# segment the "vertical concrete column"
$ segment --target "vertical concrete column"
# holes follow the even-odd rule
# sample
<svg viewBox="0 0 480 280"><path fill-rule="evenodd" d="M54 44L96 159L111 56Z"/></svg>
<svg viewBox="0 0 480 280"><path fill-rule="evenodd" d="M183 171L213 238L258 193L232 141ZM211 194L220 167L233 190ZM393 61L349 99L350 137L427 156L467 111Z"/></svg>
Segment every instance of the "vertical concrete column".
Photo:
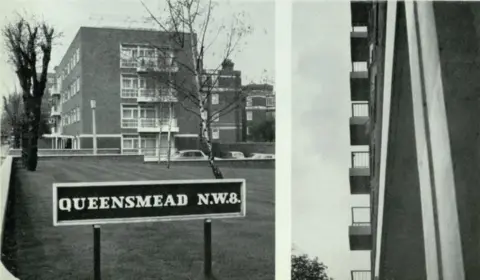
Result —
<svg viewBox="0 0 480 280"><path fill-rule="evenodd" d="M480 156L478 152L479 116L478 94L480 71L477 60L478 40L471 7L479 5L475 3L453 2L447 3L417 2L416 7L420 44L421 68L424 91L425 122L428 129L427 139L430 150L430 161L433 190L433 203L438 241L440 274L441 279L449 280L480 279L479 231L480 227L478 199L480 195L478 167L480 163Z"/></svg>
<svg viewBox="0 0 480 280"><path fill-rule="evenodd" d="M425 269L428 280L439 280L439 260L437 244L438 231L436 230L433 195L434 191L432 181L431 150L428 141L429 132L425 117L426 113L423 79L422 74L422 62L420 54L417 14L415 1L405 2L405 9L407 30L411 85L416 147L418 175L419 179L422 223L425 258Z"/></svg>

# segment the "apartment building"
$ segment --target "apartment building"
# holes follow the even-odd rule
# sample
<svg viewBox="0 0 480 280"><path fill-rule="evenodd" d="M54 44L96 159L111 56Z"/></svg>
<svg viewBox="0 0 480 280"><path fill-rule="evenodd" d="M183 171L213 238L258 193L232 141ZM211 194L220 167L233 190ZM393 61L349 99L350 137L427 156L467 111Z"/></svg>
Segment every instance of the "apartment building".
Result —
<svg viewBox="0 0 480 280"><path fill-rule="evenodd" d="M56 68L57 82L52 116L56 118L55 129L60 135L61 147L89 149L93 147L93 119L92 99L95 104L95 119L97 148L121 148L124 153L140 153L156 157L166 152L169 141L174 151L177 137L197 137L199 118L182 107L180 103L185 101L183 96L174 85L184 88L191 88L191 74L188 69L192 62L192 56L187 37L183 46L175 44L170 34L153 30L136 29L81 27L77 33L60 63Z"/></svg>
<svg viewBox="0 0 480 280"><path fill-rule="evenodd" d="M242 90L246 101L245 102L244 112L245 118L243 127L245 128L245 138L247 141L251 139L250 130L253 127L267 120L275 119L275 94L273 89L273 85L267 84L251 84L243 86Z"/></svg>
<svg viewBox="0 0 480 280"><path fill-rule="evenodd" d="M243 140L243 121L241 75L241 71L234 69L234 63L228 59L221 64L221 69L215 70L205 70L202 76L202 83L204 91L209 94L209 108L208 112L209 116L211 129L211 138L213 142L238 142Z"/></svg>
<svg viewBox="0 0 480 280"><path fill-rule="evenodd" d="M350 94L351 103L350 130L351 160L351 165L349 171L350 193L355 196L370 194L370 170L369 165L370 159L368 150L369 140L368 128L369 118L369 82L368 75L370 59L368 40L371 30L364 21L365 12L368 11L369 2L352 2L350 41L351 53ZM351 223L349 227L349 243L351 251L360 252L364 252L365 257L369 257L372 244L370 209L368 206L355 204L351 208ZM371 279L371 271L369 267L354 267L351 273L352 280L362 280Z"/></svg>
<svg viewBox="0 0 480 280"><path fill-rule="evenodd" d="M478 151L478 136L480 132L480 112L478 108L479 66L479 22L480 2L411 2L389 1L385 2L351 2L352 25L367 26L367 37L352 36L357 61L368 56L368 72L351 74L352 100L368 102L369 116L366 124L358 117L352 116L351 130L357 129L356 133L351 133L352 142L363 142L367 136L370 148L369 163L365 168L355 168L350 174L352 192L369 192L371 199L371 222L359 228L350 229L350 242L357 248L371 249L371 279L480 279L480 207L478 203L480 174L477 169L480 158ZM361 134L364 125L368 129Z"/></svg>

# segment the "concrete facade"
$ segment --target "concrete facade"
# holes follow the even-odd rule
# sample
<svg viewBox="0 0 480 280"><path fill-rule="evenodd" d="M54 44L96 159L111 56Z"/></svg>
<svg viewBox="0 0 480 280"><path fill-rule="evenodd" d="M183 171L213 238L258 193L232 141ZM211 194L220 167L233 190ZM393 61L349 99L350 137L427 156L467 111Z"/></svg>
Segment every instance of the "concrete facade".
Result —
<svg viewBox="0 0 480 280"><path fill-rule="evenodd" d="M372 262L372 279L480 279L480 208L477 203L480 193L477 185L480 179L476 166L480 159L477 146L480 132L478 93L479 57L480 4L473 2L363 2L370 10L369 26L374 35L370 40L374 47L370 55L374 58L368 74L372 82L369 104L372 115L370 123L371 178Z"/></svg>

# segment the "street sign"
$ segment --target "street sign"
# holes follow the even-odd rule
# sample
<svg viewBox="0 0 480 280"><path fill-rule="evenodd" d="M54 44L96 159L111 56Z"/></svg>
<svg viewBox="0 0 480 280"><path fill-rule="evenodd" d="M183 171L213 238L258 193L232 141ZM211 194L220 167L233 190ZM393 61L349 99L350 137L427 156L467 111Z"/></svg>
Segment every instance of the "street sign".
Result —
<svg viewBox="0 0 480 280"><path fill-rule="evenodd" d="M99 182L69 183L53 183L53 226L80 225L94 225L118 223L130 223L222 218L244 217L246 209L246 185L244 179L213 179L209 180L183 180L161 181Z"/></svg>

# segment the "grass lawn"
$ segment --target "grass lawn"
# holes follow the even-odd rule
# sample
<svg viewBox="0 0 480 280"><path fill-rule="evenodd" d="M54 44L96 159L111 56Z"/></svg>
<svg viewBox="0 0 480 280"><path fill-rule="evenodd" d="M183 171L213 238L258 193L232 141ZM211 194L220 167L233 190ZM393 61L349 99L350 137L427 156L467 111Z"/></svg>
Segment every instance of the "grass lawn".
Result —
<svg viewBox="0 0 480 280"><path fill-rule="evenodd" d="M16 172L12 205L12 212L5 230L6 237L4 263L8 266L13 265L14 273L21 279L93 279L93 234L91 226L52 227L52 183L59 182L184 179L213 178L210 168L174 166L170 169L152 164L129 163L110 161L77 161L73 159L40 161L36 172L27 172L21 168ZM203 268L203 221L166 222L134 224L101 225L101 257L102 279L176 279L200 279ZM274 199L274 169L245 169L221 168L226 178L245 178L247 186L247 218L236 219L212 220L213 270L218 279L241 280L250 279L254 280L274 279L275 252Z"/></svg>

